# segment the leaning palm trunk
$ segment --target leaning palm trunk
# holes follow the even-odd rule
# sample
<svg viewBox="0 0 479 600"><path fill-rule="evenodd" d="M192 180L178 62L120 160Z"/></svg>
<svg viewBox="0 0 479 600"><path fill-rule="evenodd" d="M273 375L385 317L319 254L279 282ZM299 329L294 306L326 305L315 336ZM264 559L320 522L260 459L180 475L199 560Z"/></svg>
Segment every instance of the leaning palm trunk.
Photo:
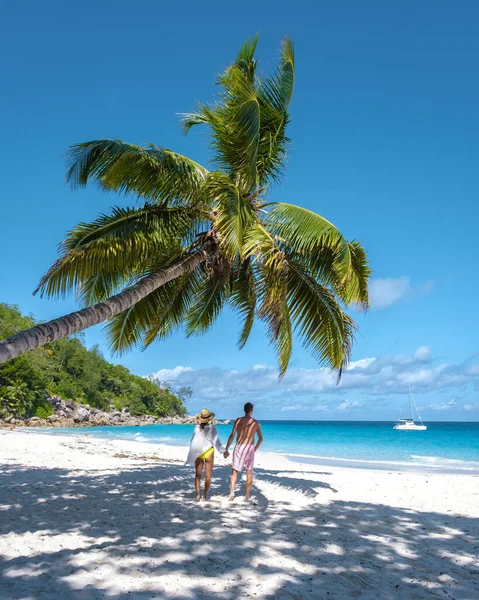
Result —
<svg viewBox="0 0 479 600"><path fill-rule="evenodd" d="M151 274L132 286L102 302L26 330L0 341L0 364L14 358L27 351L31 350L103 322L133 306L148 295L165 284L198 267L208 257L205 249L200 249L194 253L173 263L167 267Z"/></svg>

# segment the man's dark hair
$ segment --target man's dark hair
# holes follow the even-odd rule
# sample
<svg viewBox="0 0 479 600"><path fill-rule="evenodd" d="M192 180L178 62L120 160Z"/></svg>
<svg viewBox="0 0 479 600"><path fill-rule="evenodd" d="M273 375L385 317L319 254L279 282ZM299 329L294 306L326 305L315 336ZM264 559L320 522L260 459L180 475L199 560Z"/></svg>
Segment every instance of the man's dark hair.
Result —
<svg viewBox="0 0 479 600"><path fill-rule="evenodd" d="M248 402L244 405L244 411L246 414L252 412L252 411L254 407L252 403Z"/></svg>

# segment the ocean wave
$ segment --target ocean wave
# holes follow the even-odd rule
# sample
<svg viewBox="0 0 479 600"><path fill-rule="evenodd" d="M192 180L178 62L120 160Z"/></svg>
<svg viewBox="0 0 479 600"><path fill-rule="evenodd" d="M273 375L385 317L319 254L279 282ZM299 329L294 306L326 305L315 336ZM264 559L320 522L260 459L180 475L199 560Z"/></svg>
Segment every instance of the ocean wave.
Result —
<svg viewBox="0 0 479 600"><path fill-rule="evenodd" d="M451 459L443 457L434 456L416 455L410 455L410 458L414 460L414 461L418 460L425 464L443 466L459 466L463 468L469 467L470 468L479 468L479 462L462 460L460 459Z"/></svg>
<svg viewBox="0 0 479 600"><path fill-rule="evenodd" d="M349 464L376 465L385 468L389 466L409 467L420 466L434 468L438 470L446 468L453 468L458 470L471 471L479 471L479 462L459 460L460 459L449 459L441 457L410 455L411 461L399 460L379 460L363 459L328 456L322 456L302 454L275 452L269 453L297 459L301 458L320 461L332 461L344 464L345 467Z"/></svg>
<svg viewBox="0 0 479 600"><path fill-rule="evenodd" d="M134 441L138 441L147 442L151 440L146 436L140 433L136 433L134 434L133 435ZM124 439L127 439L131 436L124 436L123 440Z"/></svg>

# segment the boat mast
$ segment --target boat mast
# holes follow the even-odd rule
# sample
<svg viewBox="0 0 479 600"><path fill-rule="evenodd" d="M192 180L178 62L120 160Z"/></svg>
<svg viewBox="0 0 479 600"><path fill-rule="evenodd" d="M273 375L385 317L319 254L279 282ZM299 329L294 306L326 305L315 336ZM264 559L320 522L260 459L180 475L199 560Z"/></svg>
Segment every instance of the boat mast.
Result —
<svg viewBox="0 0 479 600"><path fill-rule="evenodd" d="M411 406L411 416L413 420L413 403L416 410L418 418L422 426L423 424L423 423L416 404L413 399L412 393L411 392L411 388L409 384L409 391Z"/></svg>

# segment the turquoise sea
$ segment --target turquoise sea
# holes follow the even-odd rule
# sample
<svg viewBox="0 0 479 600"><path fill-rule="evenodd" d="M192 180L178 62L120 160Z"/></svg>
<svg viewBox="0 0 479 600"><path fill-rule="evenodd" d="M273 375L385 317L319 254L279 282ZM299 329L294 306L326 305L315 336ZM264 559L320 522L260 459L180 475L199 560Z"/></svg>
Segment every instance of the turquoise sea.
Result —
<svg viewBox="0 0 479 600"><path fill-rule="evenodd" d="M389 468L396 465L408 468L479 472L479 423L439 422L426 423L429 428L425 431L395 431L392 422L285 421L261 421L264 437L263 451L288 455L295 461L329 464L351 464ZM193 425L153 425L138 427L114 427L59 429L48 428L42 431L52 435L62 434L81 435L90 434L95 437L113 439L123 439L183 446L188 446L193 429ZM221 425L218 429L221 441L225 444L233 426Z"/></svg>

